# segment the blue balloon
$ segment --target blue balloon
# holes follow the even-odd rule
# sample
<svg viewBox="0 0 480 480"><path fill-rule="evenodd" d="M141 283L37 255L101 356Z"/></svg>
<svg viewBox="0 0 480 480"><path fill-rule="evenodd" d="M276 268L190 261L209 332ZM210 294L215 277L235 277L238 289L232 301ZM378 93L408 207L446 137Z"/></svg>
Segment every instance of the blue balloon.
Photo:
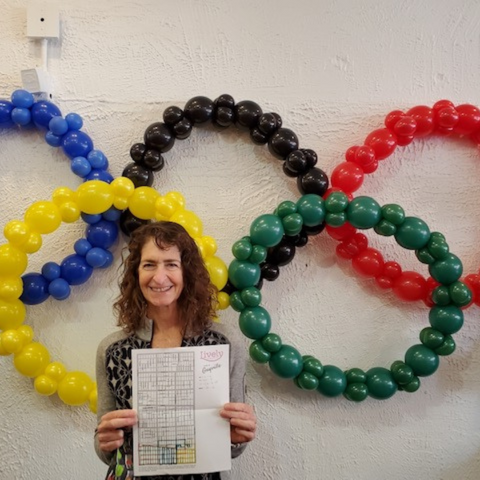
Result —
<svg viewBox="0 0 480 480"><path fill-rule="evenodd" d="M49 123L49 127L50 131L56 135L61 136L68 132L69 129L67 121L63 118L58 116L52 118Z"/></svg>
<svg viewBox="0 0 480 480"><path fill-rule="evenodd" d="M103 248L95 247L88 251L85 258L87 262L91 267L95 268L102 267L106 263L107 259L106 252Z"/></svg>
<svg viewBox="0 0 480 480"><path fill-rule="evenodd" d="M0 100L0 126L4 127L12 125L13 123L11 119L11 114L14 108L14 105L10 102L6 100Z"/></svg>
<svg viewBox="0 0 480 480"><path fill-rule="evenodd" d="M14 106L16 107L29 109L33 105L34 101L33 95L29 92L25 90L20 89L13 92L11 96L11 100Z"/></svg>
<svg viewBox="0 0 480 480"><path fill-rule="evenodd" d="M44 277L50 282L60 277L61 272L60 265L54 262L46 262L42 268L41 272Z"/></svg>
<svg viewBox="0 0 480 480"><path fill-rule="evenodd" d="M111 208L102 214L103 218L106 220L113 222L118 222L122 213L123 212L114 207L111 207Z"/></svg>
<svg viewBox="0 0 480 480"><path fill-rule="evenodd" d="M84 257L77 254L73 254L66 257L63 261L61 265L61 276L71 285L79 285L85 283L89 279L92 274L93 270L87 263Z"/></svg>
<svg viewBox="0 0 480 480"><path fill-rule="evenodd" d="M86 238L94 247L98 247L102 248L106 250L110 248L115 242L118 236L118 228L116 223L105 220L101 220L101 221L93 225L89 225L86 230Z"/></svg>
<svg viewBox="0 0 480 480"><path fill-rule="evenodd" d="M84 257L92 247L92 246L88 240L81 238L81 239L77 240L74 245L74 249L77 254Z"/></svg>
<svg viewBox="0 0 480 480"><path fill-rule="evenodd" d="M49 284L48 280L42 275L38 273L29 273L22 276L23 288L23 292L20 299L24 304L30 305L34 305L39 304L46 300L49 296L48 288Z"/></svg>
<svg viewBox="0 0 480 480"><path fill-rule="evenodd" d="M91 172L92 168L89 161L84 157L79 156L81 157L76 157L72 160L71 165L71 170L78 176L82 178L84 178Z"/></svg>
<svg viewBox="0 0 480 480"><path fill-rule="evenodd" d="M70 131L64 135L62 139L62 146L65 153L68 157L72 159L79 156L86 157L93 147L93 142L89 136L85 133L81 131Z"/></svg>
<svg viewBox="0 0 480 480"><path fill-rule="evenodd" d="M57 300L63 300L69 297L71 292L70 286L66 280L62 278L57 278L50 283L48 290L51 296Z"/></svg>
<svg viewBox="0 0 480 480"><path fill-rule="evenodd" d="M102 221L102 214L89 214L82 212L81 213L81 217L84 222L91 225L98 223L101 219Z"/></svg>
<svg viewBox="0 0 480 480"><path fill-rule="evenodd" d="M112 253L108 250L104 250L104 251L106 255L106 260L104 264L100 267L98 267L104 269L111 266L114 260L114 257Z"/></svg>
<svg viewBox="0 0 480 480"><path fill-rule="evenodd" d="M106 170L108 167L108 161L105 155L99 150L93 150L88 154L87 158L89 162L93 169Z"/></svg>
<svg viewBox="0 0 480 480"><path fill-rule="evenodd" d="M32 118L35 125L39 128L43 128L48 129L49 123L53 117L57 116L61 116L61 112L59 108L51 102L45 101L41 101L34 103L31 109Z"/></svg>
<svg viewBox="0 0 480 480"><path fill-rule="evenodd" d="M47 144L53 147L61 147L62 137L54 134L50 131L48 131L45 135L45 140Z"/></svg>
<svg viewBox="0 0 480 480"><path fill-rule="evenodd" d="M102 181L106 183L110 183L114 180L111 174L104 170L93 169L90 173L86 178L85 180L87 181L92 180L98 180Z"/></svg>
<svg viewBox="0 0 480 480"><path fill-rule="evenodd" d="M79 130L81 129L83 125L83 121L81 116L75 113L70 113L66 115L65 120L66 120L68 124L69 130Z"/></svg>
<svg viewBox="0 0 480 480"><path fill-rule="evenodd" d="M17 107L12 110L11 114L11 118L14 123L20 126L24 126L28 125L31 121L31 113L29 109L27 108Z"/></svg>

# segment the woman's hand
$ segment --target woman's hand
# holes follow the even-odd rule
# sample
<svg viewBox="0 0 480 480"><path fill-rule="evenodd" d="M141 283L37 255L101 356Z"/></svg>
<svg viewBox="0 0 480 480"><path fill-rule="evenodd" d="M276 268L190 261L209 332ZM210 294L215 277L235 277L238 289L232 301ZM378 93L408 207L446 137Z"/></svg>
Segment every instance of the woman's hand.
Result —
<svg viewBox="0 0 480 480"><path fill-rule="evenodd" d="M220 415L224 418L228 419L230 423L231 433L231 444L249 442L255 438L256 426L257 421L252 406L244 403L226 403L220 413Z"/></svg>
<svg viewBox="0 0 480 480"><path fill-rule="evenodd" d="M136 411L128 409L118 410L109 412L101 417L101 420L96 429L100 449L105 452L110 452L115 450L123 444L124 440L124 431L123 429L131 427L137 423L137 416Z"/></svg>

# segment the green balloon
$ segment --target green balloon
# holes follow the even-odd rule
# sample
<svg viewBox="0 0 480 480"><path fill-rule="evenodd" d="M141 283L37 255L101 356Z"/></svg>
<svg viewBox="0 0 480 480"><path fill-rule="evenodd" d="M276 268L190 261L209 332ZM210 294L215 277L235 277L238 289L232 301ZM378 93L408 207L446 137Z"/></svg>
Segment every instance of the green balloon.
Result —
<svg viewBox="0 0 480 480"><path fill-rule="evenodd" d="M413 393L417 391L419 389L420 385L420 380L418 377L414 377L411 382L407 383L409 384L399 386L399 390L400 389L409 393Z"/></svg>
<svg viewBox="0 0 480 480"><path fill-rule="evenodd" d="M427 347L431 349L435 349L444 343L445 337L441 332L430 327L425 327L420 333L420 341Z"/></svg>
<svg viewBox="0 0 480 480"><path fill-rule="evenodd" d="M411 382L414 377L413 369L401 361L396 361L392 363L391 369L392 375L396 383L400 385L405 385Z"/></svg>
<svg viewBox="0 0 480 480"><path fill-rule="evenodd" d="M306 358L308 359L303 358L303 371L307 372L313 375L319 379L320 378L321 378L324 372L323 366L319 360L313 357Z"/></svg>
<svg viewBox="0 0 480 480"><path fill-rule="evenodd" d="M442 345L441 345L434 350L436 354L443 356L447 356L451 354L455 351L456 347L456 345L454 340L450 335L446 337L445 336L445 340Z"/></svg>
<svg viewBox="0 0 480 480"><path fill-rule="evenodd" d="M297 209L298 213L302 216L304 225L308 227L312 227L320 225L324 221L325 217L325 208L323 200L320 196L313 194L306 194L301 197L297 202Z"/></svg>
<svg viewBox="0 0 480 480"><path fill-rule="evenodd" d="M249 350L249 355L255 362L263 364L267 363L270 359L271 355L268 351L264 349L260 341L256 340L250 345Z"/></svg>
<svg viewBox="0 0 480 480"><path fill-rule="evenodd" d="M419 261L425 264L429 265L434 263L436 259L431 255L428 249L429 248L423 248L415 251L416 256Z"/></svg>
<svg viewBox="0 0 480 480"><path fill-rule="evenodd" d="M331 365L324 365L324 372L322 376L319 380L319 385L317 390L324 395L330 397L334 397L340 395L346 390L347 384L346 376L343 371L339 368L335 366Z"/></svg>
<svg viewBox="0 0 480 480"><path fill-rule="evenodd" d="M449 253L449 247L444 237L442 238L437 235L430 239L428 243L427 248L429 252L434 258L438 260L442 260L446 258Z"/></svg>
<svg viewBox="0 0 480 480"><path fill-rule="evenodd" d="M303 217L298 213L292 213L282 218L282 222L286 235L293 236L298 234L302 230L303 224Z"/></svg>
<svg viewBox="0 0 480 480"><path fill-rule="evenodd" d="M436 305L441 306L449 305L451 303L451 299L449 290L448 286L440 285L433 290L432 295L432 300Z"/></svg>
<svg viewBox="0 0 480 480"><path fill-rule="evenodd" d="M262 298L261 292L258 288L254 287L249 287L244 289L240 293L241 299L245 306L252 307L256 307L260 305ZM236 293L238 292L233 292Z"/></svg>
<svg viewBox="0 0 480 480"><path fill-rule="evenodd" d="M295 203L291 201L287 200L280 203L276 209L274 213L276 215L283 219L285 217L291 214L295 214L297 212L297 208Z"/></svg>
<svg viewBox="0 0 480 480"><path fill-rule="evenodd" d="M234 243L232 247L232 252L235 257L239 260L247 260L250 255L251 255L252 249L252 245L249 240L243 239L241 239Z"/></svg>
<svg viewBox="0 0 480 480"><path fill-rule="evenodd" d="M385 204L381 209L382 217L387 221L397 226L402 224L405 219L405 214L404 209L400 206L396 204Z"/></svg>
<svg viewBox="0 0 480 480"><path fill-rule="evenodd" d="M247 337L255 340L260 339L266 335L267 335L271 327L271 319L269 313L264 308L259 306L260 307L245 308L241 313L239 317L239 326L243 334Z"/></svg>
<svg viewBox="0 0 480 480"><path fill-rule="evenodd" d="M348 197L345 193L338 191L331 193L325 200L325 207L327 212L334 213L339 213L344 211L347 207L349 203Z"/></svg>
<svg viewBox="0 0 480 480"><path fill-rule="evenodd" d="M244 261L234 259L231 263L229 267L229 278L231 283L239 290L256 285L260 279L260 274L261 274L259 265Z"/></svg>
<svg viewBox="0 0 480 480"><path fill-rule="evenodd" d="M273 373L282 378L293 378L298 376L302 370L303 362L301 354L293 347L289 345L283 345L278 352L272 354L269 365Z"/></svg>
<svg viewBox="0 0 480 480"><path fill-rule="evenodd" d="M357 368L348 369L345 373L347 381L348 384L357 383L365 383L366 381L366 373L361 369Z"/></svg>
<svg viewBox="0 0 480 480"><path fill-rule="evenodd" d="M261 341L263 346L268 352L275 353L279 351L282 346L282 341L280 336L276 334L272 333L268 333Z"/></svg>
<svg viewBox="0 0 480 480"><path fill-rule="evenodd" d="M366 373L367 377L366 384L370 396L381 400L390 398L395 394L398 388L398 387L389 369L381 367L370 368Z"/></svg>
<svg viewBox="0 0 480 480"><path fill-rule="evenodd" d="M451 305L445 306L436 306L432 307L429 313L429 321L432 327L445 335L449 335L457 332L462 328L464 321L464 316L462 310L455 306Z"/></svg>
<svg viewBox="0 0 480 480"><path fill-rule="evenodd" d="M315 390L318 386L319 381L317 377L314 375L308 372L303 371L296 377L299 387L305 390Z"/></svg>
<svg viewBox="0 0 480 480"><path fill-rule="evenodd" d="M404 222L398 226L395 234L395 238L398 244L407 249L414 250L419 250L426 246L430 238L430 229L424 221L416 217L405 217Z"/></svg>
<svg viewBox="0 0 480 480"><path fill-rule="evenodd" d="M428 376L434 373L437 369L439 365L439 357L433 350L421 344L417 344L409 348L405 354L405 363L411 367L416 376Z"/></svg>
<svg viewBox="0 0 480 480"><path fill-rule="evenodd" d="M463 267L461 262L459 258L455 255L450 253L442 260L438 260L434 263L429 266L429 272L432 277L438 282L444 285L449 285L457 281L461 276L463 272Z"/></svg>
<svg viewBox="0 0 480 480"><path fill-rule="evenodd" d="M339 227L345 224L347 220L347 216L346 212L340 212L338 213L327 213L325 219L326 223L331 226L334 227Z"/></svg>
<svg viewBox="0 0 480 480"><path fill-rule="evenodd" d="M249 256L248 261L255 264L259 264L265 261L265 260L267 256L267 250L264 246L260 245L253 245L251 255Z"/></svg>
<svg viewBox="0 0 480 480"><path fill-rule="evenodd" d="M456 281L449 286L449 292L453 303L459 307L468 305L472 299L472 293L468 286L464 283L460 281Z"/></svg>
<svg viewBox="0 0 480 480"><path fill-rule="evenodd" d="M347 215L349 223L356 228L363 229L367 229L375 227L380 221L382 217L380 205L372 198L365 196L360 196L353 199L349 204L347 208Z"/></svg>
<svg viewBox="0 0 480 480"><path fill-rule="evenodd" d="M250 229L250 237L253 244L261 245L268 248L277 245L281 240L284 234L284 228L281 220L277 215L269 214L262 215L252 222Z"/></svg>
<svg viewBox="0 0 480 480"><path fill-rule="evenodd" d="M364 383L349 383L346 388L343 394L345 398L351 401L357 402L361 402L367 398L369 393L367 385Z"/></svg>
<svg viewBox="0 0 480 480"><path fill-rule="evenodd" d="M240 312L244 310L246 306L242 300L240 291L234 291L230 296L230 304L233 309L238 312Z"/></svg>
<svg viewBox="0 0 480 480"><path fill-rule="evenodd" d="M378 234L384 236L391 236L395 234L397 230L397 228L394 224L387 220L383 219L374 227L374 231Z"/></svg>

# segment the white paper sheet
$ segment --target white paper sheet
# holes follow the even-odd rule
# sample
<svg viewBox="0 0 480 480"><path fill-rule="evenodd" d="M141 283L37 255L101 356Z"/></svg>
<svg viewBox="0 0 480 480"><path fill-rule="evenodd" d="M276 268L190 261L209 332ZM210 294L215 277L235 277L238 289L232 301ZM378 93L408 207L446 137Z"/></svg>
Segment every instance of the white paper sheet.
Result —
<svg viewBox="0 0 480 480"><path fill-rule="evenodd" d="M152 475L205 473L230 470L231 466L230 429L229 422L219 416L219 412L222 406L229 401L229 345L214 345L210 346L187 347L168 349L146 349L132 350L133 407L138 412L138 423L133 429L134 451L134 476Z"/></svg>

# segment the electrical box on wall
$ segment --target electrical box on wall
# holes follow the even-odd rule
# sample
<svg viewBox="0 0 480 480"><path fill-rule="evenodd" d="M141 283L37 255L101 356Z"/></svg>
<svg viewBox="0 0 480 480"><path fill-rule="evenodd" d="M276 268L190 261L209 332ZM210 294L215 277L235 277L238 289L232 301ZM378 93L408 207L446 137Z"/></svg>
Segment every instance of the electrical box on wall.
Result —
<svg viewBox="0 0 480 480"><path fill-rule="evenodd" d="M34 1L29 3L27 9L27 37L34 38L59 38L60 28L59 9L59 5L55 3L51 3L43 1Z"/></svg>

